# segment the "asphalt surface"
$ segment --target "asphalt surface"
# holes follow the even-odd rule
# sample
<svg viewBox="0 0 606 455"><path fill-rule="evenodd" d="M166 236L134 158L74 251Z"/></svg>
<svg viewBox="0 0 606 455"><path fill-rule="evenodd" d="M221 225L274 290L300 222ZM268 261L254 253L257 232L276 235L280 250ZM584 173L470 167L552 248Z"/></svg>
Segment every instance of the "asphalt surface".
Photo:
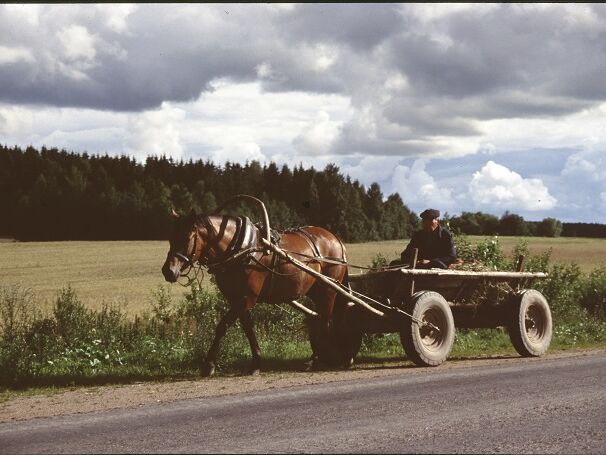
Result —
<svg viewBox="0 0 606 455"><path fill-rule="evenodd" d="M301 452L324 453L543 453L606 454L606 354L600 354L558 359L542 359L505 365L479 365L455 370L428 368L426 374L405 374L365 380L346 381L195 400L179 401L155 406L31 420L0 425L0 453L221 453L297 453Z"/></svg>

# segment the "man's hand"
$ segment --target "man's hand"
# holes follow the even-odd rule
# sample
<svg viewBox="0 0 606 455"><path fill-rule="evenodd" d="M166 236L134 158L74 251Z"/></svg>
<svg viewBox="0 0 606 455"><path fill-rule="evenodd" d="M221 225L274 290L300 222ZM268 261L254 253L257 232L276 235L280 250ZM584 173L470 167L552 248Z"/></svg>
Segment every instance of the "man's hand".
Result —
<svg viewBox="0 0 606 455"><path fill-rule="evenodd" d="M422 260L418 260L417 263L418 264L422 265L426 265L430 263L432 261L425 259L420 259Z"/></svg>

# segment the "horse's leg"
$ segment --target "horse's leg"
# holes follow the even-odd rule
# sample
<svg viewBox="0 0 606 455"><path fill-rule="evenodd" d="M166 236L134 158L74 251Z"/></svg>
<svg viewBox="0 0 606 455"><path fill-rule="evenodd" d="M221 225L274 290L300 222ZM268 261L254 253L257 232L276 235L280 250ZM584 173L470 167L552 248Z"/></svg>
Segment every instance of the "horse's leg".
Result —
<svg viewBox="0 0 606 455"><path fill-rule="evenodd" d="M312 351L312 354L309 361L306 365L307 369L313 369L316 364L317 366L319 359L319 355L321 348L319 337L319 316L306 316L305 322L307 327Z"/></svg>
<svg viewBox="0 0 606 455"><path fill-rule="evenodd" d="M312 366L315 367L320 363L326 363L331 364L336 360L341 361L341 350L339 344L339 338L337 333L335 333L336 326L333 315L336 301L343 296L337 293L337 291L318 281L310 290L308 295L316 304L316 310L319 315L317 323L316 343L319 356L316 361L312 361ZM343 281L345 271L333 268L330 273L325 274L329 277L339 281ZM349 359L345 359L346 364Z"/></svg>
<svg viewBox="0 0 606 455"><path fill-rule="evenodd" d="M335 292L328 289L324 289L320 290L316 289L307 295L316 303L316 310L319 316L313 321L311 321L312 329L310 332L310 339L313 353L311 363L311 368L315 369L322 364L330 364L332 356L331 350L332 346L331 339L331 321Z"/></svg>
<svg viewBox="0 0 606 455"><path fill-rule="evenodd" d="M257 375L260 373L261 353L253 327L253 322L251 317L251 313L249 309L245 308L245 309L241 311L239 317L242 327L251 347L252 359L251 367L250 372L251 375Z"/></svg>
<svg viewBox="0 0 606 455"><path fill-rule="evenodd" d="M216 328L215 336L202 367L202 374L205 376L212 376L215 371L215 363L221 339L225 336L228 328L236 321L238 314L234 308L230 308L226 314L221 319Z"/></svg>

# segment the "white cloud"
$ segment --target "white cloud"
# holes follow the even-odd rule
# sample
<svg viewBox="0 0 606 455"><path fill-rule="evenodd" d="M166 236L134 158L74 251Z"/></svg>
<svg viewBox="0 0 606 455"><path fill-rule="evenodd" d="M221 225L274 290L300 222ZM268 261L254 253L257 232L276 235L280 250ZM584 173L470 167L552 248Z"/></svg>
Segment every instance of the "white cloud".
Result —
<svg viewBox="0 0 606 455"><path fill-rule="evenodd" d="M443 4L435 3L423 3L421 4L403 5L403 8L413 14L417 18L426 24L430 22L438 20L452 14L461 13L472 11L476 11L479 9L487 10L488 9L493 9L498 6L494 4L462 3Z"/></svg>
<svg viewBox="0 0 606 455"><path fill-rule="evenodd" d="M150 155L166 155L178 160L182 158L183 150L178 124L184 119L184 114L183 110L172 107L165 102L161 109L140 114L133 114L130 118L127 132L128 136L126 147L129 153L135 157L138 161L145 161L145 158Z"/></svg>
<svg viewBox="0 0 606 455"><path fill-rule="evenodd" d="M299 154L308 155L326 154L331 148L339 133L340 122L332 121L329 114L324 111L319 111L314 119L306 125L298 136L294 138L293 143L296 150Z"/></svg>
<svg viewBox="0 0 606 455"><path fill-rule="evenodd" d="M284 75L279 72L275 71L272 67L271 63L265 62L259 64L254 68L259 79L264 80L277 81L284 80Z"/></svg>
<svg viewBox="0 0 606 455"><path fill-rule="evenodd" d="M255 160L262 163L268 161L266 156L262 153L259 145L253 142L235 142L231 143L227 141L222 144L220 149L213 150L210 154L210 158L212 162L223 164L228 161L234 163L243 163Z"/></svg>
<svg viewBox="0 0 606 455"><path fill-rule="evenodd" d="M392 186L394 190L398 192L406 204L410 204L414 207L423 207L430 206L442 210L447 210L452 208L454 203L452 189L440 185L425 169L426 161L422 159L418 159L410 167L402 165L396 166L392 177Z"/></svg>
<svg viewBox="0 0 606 455"><path fill-rule="evenodd" d="M588 145L586 149L572 153L567 159L558 180L558 186L562 189L557 198L562 201L562 206L574 217L573 221L589 215L594 219L606 220L606 142L597 142Z"/></svg>
<svg viewBox="0 0 606 455"><path fill-rule="evenodd" d="M338 48L321 44L317 45L313 51L315 57L314 66L315 71L320 72L324 72L328 70L336 61L338 57Z"/></svg>
<svg viewBox="0 0 606 455"><path fill-rule="evenodd" d="M127 114L74 108L42 108L35 106L13 106L0 104L0 124L0 132L3 136L3 141L8 144L14 143L23 146L32 145L38 147L42 146L63 148L77 152L86 151L93 153L124 153L123 146L125 131L125 126L128 122Z"/></svg>
<svg viewBox="0 0 606 455"><path fill-rule="evenodd" d="M540 179L533 178L525 179L517 173L512 171L507 168L492 161L488 161L480 171L474 173L469 186L469 196L477 206L494 210L498 208L513 210L546 210L554 208L558 201L549 194L549 190Z"/></svg>
<svg viewBox="0 0 606 455"><path fill-rule="evenodd" d="M40 11L42 5L30 4L8 4L4 6L4 7L11 16L15 22L19 22L20 19L24 20L27 24L36 27L39 25L39 21Z"/></svg>
<svg viewBox="0 0 606 455"><path fill-rule="evenodd" d="M30 109L14 106L0 106L0 133L4 136L4 140L22 137L23 134L32 130L34 116Z"/></svg>
<svg viewBox="0 0 606 455"><path fill-rule="evenodd" d="M99 13L104 16L106 25L112 30L118 33L121 33L127 30L127 19L138 7L138 5L116 3L118 4L112 4L112 8L108 8L103 5L95 5Z"/></svg>
<svg viewBox="0 0 606 455"><path fill-rule="evenodd" d="M15 63L19 61L33 62L34 58L32 52L28 49L21 47L15 47L13 48L0 45L0 65L3 65Z"/></svg>
<svg viewBox="0 0 606 455"><path fill-rule="evenodd" d="M94 36L88 32L86 28L80 25L70 25L57 32L57 36L63 47L65 56L70 60L77 60L81 59L90 61L95 59L96 52L94 44L95 40Z"/></svg>
<svg viewBox="0 0 606 455"><path fill-rule="evenodd" d="M357 161L343 165L340 168L343 173L350 176L353 180L357 180L367 186L374 182L380 183L384 195L388 196L392 191L390 187L394 169L398 166L401 159L400 157L366 155L359 157Z"/></svg>
<svg viewBox="0 0 606 455"><path fill-rule="evenodd" d="M593 149L600 144L606 144L606 128L604 128L604 119L606 115L606 103L601 103L591 108L584 109L579 112L559 117L533 118L517 118L499 119L480 122L484 142L490 142L492 148L498 150L516 150L536 148L586 148Z"/></svg>
<svg viewBox="0 0 606 455"><path fill-rule="evenodd" d="M602 183L606 188L606 142L597 148L592 147L572 154L569 156L562 171L562 176L566 178L575 179L581 182L597 182Z"/></svg>
<svg viewBox="0 0 606 455"><path fill-rule="evenodd" d="M186 112L186 118L179 125L183 140L195 157L223 157L233 162L238 155L246 159L275 160L290 163L298 163L298 155L305 153L309 156L320 156L325 154L340 126L350 114L349 99L340 96L293 92L274 93L261 91L260 84L256 83L237 84L224 80L213 81L213 91L202 95L196 102L174 104ZM211 154L203 150L212 150Z"/></svg>

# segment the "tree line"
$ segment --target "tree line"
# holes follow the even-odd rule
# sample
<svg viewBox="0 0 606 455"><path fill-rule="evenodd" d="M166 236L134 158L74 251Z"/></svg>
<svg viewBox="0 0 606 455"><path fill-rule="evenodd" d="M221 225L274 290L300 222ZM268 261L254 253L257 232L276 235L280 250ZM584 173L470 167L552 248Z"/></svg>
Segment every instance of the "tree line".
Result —
<svg viewBox="0 0 606 455"><path fill-rule="evenodd" d="M527 236L556 237L562 236L569 237L606 238L606 225L595 223L564 223L554 218L549 217L539 221L527 221L521 216L507 211L499 218L493 215L480 212L464 212L459 216L450 216L446 213L443 219L453 232L470 235L492 235Z"/></svg>
<svg viewBox="0 0 606 455"><path fill-rule="evenodd" d="M229 162L220 167L209 161L178 161L165 157L148 157L145 163L137 163L132 157L80 154L54 148L10 147L0 145L0 236L26 240L88 240L167 239L172 223L170 216L171 209L184 212L212 213L224 201L236 194L249 194L263 200L269 213L272 226L279 229L308 225L322 226L337 234L346 242L354 242L408 238L419 226L419 217L409 209L397 193L384 197L379 185L374 183L367 187L341 173L337 165L329 164L324 170L306 169L300 164L292 168L253 161L243 165ZM538 222L525 221L521 216L507 212L500 218L480 212L464 212L459 216L444 215L444 219L456 233L487 235L530 235L553 236L564 235L606 237L606 226L580 223L563 223L550 217ZM232 213L245 214L256 220L261 220L257 209L245 204L229 207Z"/></svg>
<svg viewBox="0 0 606 455"><path fill-rule="evenodd" d="M375 183L367 187L342 175L337 166L330 164L324 170L306 169L300 164L292 169L285 165L280 168L274 163L262 165L255 160L244 165L227 162L222 168L203 160L183 162L164 157L149 157L143 165L126 156L116 157L73 153L53 148L25 148L0 146L0 204L3 212L0 218L0 236L7 236L21 240L105 240L128 239L167 239L172 225L171 209L186 213L193 209L200 213L211 213L224 201L237 194L249 194L262 200L267 208L272 226L279 229L308 225L324 226L348 242L407 238L418 227L419 219L403 202L398 194L392 194L385 199L379 185ZM249 205L231 206L230 212L247 215L260 221L259 210Z"/></svg>

